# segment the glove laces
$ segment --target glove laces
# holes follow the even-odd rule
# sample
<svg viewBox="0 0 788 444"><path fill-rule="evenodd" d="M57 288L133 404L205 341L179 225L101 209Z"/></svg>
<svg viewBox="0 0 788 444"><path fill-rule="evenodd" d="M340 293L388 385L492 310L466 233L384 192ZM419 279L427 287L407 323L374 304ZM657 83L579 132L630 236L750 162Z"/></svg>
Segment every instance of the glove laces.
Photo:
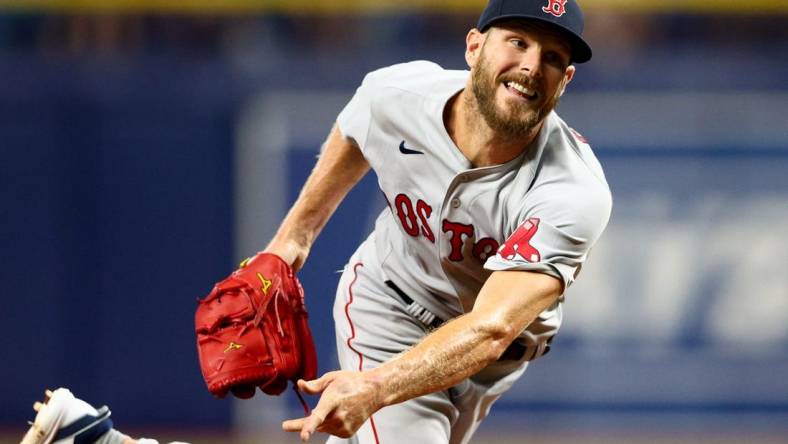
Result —
<svg viewBox="0 0 788 444"><path fill-rule="evenodd" d="M293 381L293 389L297 396L299 400L304 411L304 416L309 416L311 412L311 410L309 406L302 395L295 381Z"/></svg>

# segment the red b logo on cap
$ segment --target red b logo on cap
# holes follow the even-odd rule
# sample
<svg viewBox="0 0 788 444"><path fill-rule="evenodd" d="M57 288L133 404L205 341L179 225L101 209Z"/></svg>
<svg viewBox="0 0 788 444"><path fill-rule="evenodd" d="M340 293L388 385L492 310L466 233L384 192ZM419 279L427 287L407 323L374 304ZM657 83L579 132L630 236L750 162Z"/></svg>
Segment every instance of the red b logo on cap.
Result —
<svg viewBox="0 0 788 444"><path fill-rule="evenodd" d="M543 12L551 14L556 17L560 17L566 13L565 6L567 0L549 0L549 4L541 9Z"/></svg>

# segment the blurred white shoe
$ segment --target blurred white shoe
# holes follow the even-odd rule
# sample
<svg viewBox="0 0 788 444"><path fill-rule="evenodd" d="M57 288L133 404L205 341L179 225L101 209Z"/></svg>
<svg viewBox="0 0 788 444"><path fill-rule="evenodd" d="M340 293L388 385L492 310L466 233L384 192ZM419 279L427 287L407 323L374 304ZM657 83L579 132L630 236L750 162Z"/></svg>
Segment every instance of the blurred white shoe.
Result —
<svg viewBox="0 0 788 444"><path fill-rule="evenodd" d="M35 420L21 442L21 444L91 444L112 428L112 422L110 418L111 411L105 406L97 410L87 403L75 397L68 389L60 388L53 392L46 390L44 402L37 402L32 406L37 413Z"/></svg>

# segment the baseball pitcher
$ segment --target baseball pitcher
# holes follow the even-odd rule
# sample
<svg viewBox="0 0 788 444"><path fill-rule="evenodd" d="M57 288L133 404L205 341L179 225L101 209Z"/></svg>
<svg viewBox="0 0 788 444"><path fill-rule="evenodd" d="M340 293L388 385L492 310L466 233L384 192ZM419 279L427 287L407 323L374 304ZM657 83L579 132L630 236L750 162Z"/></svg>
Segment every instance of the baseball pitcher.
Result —
<svg viewBox="0 0 788 444"><path fill-rule="evenodd" d="M471 71L450 71L426 60L386 67L368 74L337 120L314 170L266 251L278 255L297 269L306 262L311 244L348 191L372 168L389 206L379 215L374 230L350 258L339 281L333 313L341 369L298 384L304 392L322 395L315 409L306 417L285 421L282 427L306 440L317 430L334 435L328 442L378 443L389 442L467 443L496 400L525 372L528 363L546 354L561 323L563 298L608 222L612 200L603 172L587 141L553 111L575 74L575 65L591 59L591 47L582 39L583 16L575 0L490 0L476 27L467 33L465 58Z"/></svg>

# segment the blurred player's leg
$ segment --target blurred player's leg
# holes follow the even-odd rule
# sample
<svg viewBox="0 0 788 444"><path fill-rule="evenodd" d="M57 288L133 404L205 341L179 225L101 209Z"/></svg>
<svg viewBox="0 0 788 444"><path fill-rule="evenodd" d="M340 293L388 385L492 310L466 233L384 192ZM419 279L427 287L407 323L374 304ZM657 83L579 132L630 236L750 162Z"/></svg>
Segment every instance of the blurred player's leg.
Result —
<svg viewBox="0 0 788 444"><path fill-rule="evenodd" d="M33 408L38 414L20 444L159 444L154 440L146 439L134 440L113 428L113 424L110 418L111 412L106 406L96 409L84 401L75 397L68 389L60 388L54 391L46 390L44 402L35 402Z"/></svg>
<svg viewBox="0 0 788 444"><path fill-rule="evenodd" d="M46 390L44 402L36 402L33 407L37 412L36 418L22 441L22 444L74 443L91 443L96 441L112 429L112 422L109 417L111 413L106 406L97 410L85 402L74 397L70 391L64 388L59 388L53 392Z"/></svg>

